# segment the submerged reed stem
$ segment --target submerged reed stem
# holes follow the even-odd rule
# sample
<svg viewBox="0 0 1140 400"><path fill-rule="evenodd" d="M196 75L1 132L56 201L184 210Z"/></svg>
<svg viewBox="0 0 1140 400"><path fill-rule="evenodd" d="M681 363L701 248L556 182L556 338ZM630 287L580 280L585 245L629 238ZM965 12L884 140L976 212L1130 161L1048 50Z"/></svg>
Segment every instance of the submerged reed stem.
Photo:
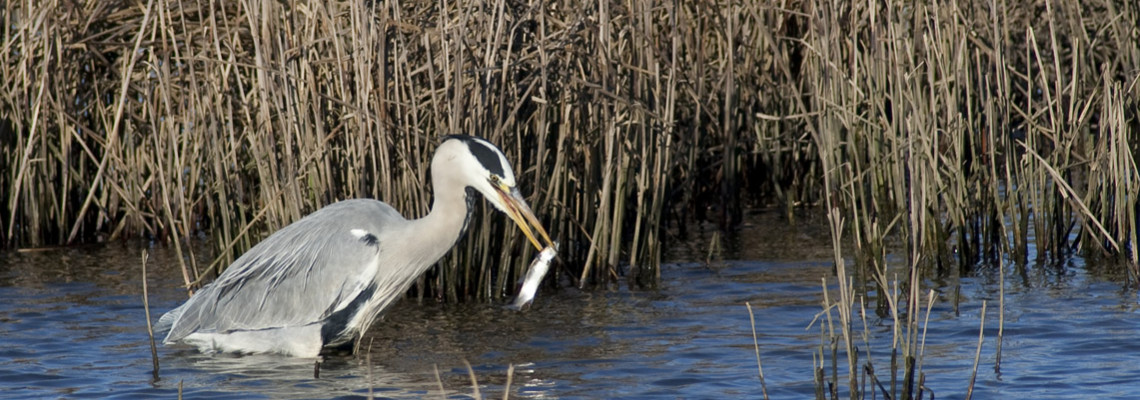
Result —
<svg viewBox="0 0 1140 400"><path fill-rule="evenodd" d="M758 374L764 399L769 399L761 362L759 345L758 342L758 336L756 331L755 318L750 302L745 303L749 313L752 332L754 343L756 360L757 362Z"/></svg>
<svg viewBox="0 0 1140 400"><path fill-rule="evenodd" d="M980 320L979 325L979 332L976 352L970 379L965 398L967 400L971 399L976 381L978 367L979 365L982 346L984 342L985 317L986 313L986 303L984 300L982 303Z"/></svg>
<svg viewBox="0 0 1140 400"><path fill-rule="evenodd" d="M149 306L149 302L147 278L147 272L148 252L144 249L141 256L142 276L142 295L150 348L152 357L152 379L157 382L160 378L157 351Z"/></svg>

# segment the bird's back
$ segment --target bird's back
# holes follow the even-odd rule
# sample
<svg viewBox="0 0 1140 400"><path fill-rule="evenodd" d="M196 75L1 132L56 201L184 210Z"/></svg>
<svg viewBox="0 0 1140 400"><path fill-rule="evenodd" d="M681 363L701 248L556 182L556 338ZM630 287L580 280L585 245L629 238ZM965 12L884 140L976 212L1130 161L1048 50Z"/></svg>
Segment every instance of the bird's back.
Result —
<svg viewBox="0 0 1140 400"><path fill-rule="evenodd" d="M341 327L321 327L326 320L345 325L356 307L363 306L371 295L372 281L379 268L379 242L384 233L408 222L388 205L375 200L358 199L334 203L278 231L255 246L237 260L213 283L203 288L183 305L161 317L159 326L171 328L164 342L171 343L196 335L210 338L215 342L220 339L263 341L260 336L238 339L259 331L266 336L275 330L305 332L299 340L310 342L318 339L317 350L333 335L343 335ZM240 344L225 348L224 343L200 344L241 352ZM305 348L311 348L313 343L305 343Z"/></svg>

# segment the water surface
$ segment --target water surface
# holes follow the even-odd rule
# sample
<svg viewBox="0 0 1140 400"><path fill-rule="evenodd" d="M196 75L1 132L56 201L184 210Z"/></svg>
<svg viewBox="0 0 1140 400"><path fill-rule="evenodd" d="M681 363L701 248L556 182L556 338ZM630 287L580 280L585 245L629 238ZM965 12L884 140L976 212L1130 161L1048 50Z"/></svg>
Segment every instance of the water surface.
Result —
<svg viewBox="0 0 1140 400"><path fill-rule="evenodd" d="M654 290L585 291L543 288L530 310L516 313L495 304L444 305L403 300L366 337L367 356L327 359L315 379L313 360L260 356L201 354L186 347L158 347L162 378L154 382L141 293L140 246L109 245L27 253L0 253L0 398L106 398L175 397L180 389L185 398L365 398L469 397L476 388L486 397L499 398L507 383L509 366L515 367L508 390L517 398L733 398L759 396L761 390L747 303L754 307L762 364L771 398L808 398L814 395L813 361L820 344L819 325L810 325L821 309L821 279L833 274L825 228L783 226L764 216L722 242L720 254L729 261L671 263L662 268L662 285ZM941 399L964 398L974 361L983 300L989 306L974 398L1130 398L1140 391L1140 326L1136 291L1123 289L1119 277L1098 272L1078 259L1064 265L1006 269L1005 336L1000 370L995 370L999 271L984 267L970 276L929 284L938 292L926 340L926 385ZM178 287L179 274L172 250L151 246L150 288L153 317L178 305L186 296ZM870 314L871 355L878 366L889 361L890 325ZM698 236L673 247L671 258L705 258L712 236ZM472 385L467 364L479 383Z"/></svg>

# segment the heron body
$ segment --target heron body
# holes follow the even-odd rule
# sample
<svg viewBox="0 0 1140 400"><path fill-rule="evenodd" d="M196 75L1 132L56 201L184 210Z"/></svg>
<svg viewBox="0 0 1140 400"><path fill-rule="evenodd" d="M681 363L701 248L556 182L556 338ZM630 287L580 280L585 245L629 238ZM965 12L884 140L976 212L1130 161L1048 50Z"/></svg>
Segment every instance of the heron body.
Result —
<svg viewBox="0 0 1140 400"><path fill-rule="evenodd" d="M253 353L276 353L301 357L316 357L324 349L353 347L370 325L461 238L471 211L474 191L482 193L488 202L511 217L535 246L541 248L529 225L550 245L549 237L518 192L512 170L502 152L484 139L467 136L449 136L439 145L431 165L434 196L431 211L420 219L408 220L384 202L367 199L345 200L325 207L277 231L241 256L212 283L200 290L183 305L165 314L158 323L158 330L170 329L163 343L184 342L205 351Z"/></svg>

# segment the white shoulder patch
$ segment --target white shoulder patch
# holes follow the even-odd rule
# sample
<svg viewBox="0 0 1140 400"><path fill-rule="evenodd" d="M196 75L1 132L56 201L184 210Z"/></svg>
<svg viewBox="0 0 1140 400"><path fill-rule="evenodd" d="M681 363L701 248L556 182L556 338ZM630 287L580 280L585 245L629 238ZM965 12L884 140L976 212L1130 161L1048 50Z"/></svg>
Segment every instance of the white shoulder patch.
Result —
<svg viewBox="0 0 1140 400"><path fill-rule="evenodd" d="M349 232L359 239L360 238L364 238L365 236L371 234L367 231L362 229L353 229Z"/></svg>

